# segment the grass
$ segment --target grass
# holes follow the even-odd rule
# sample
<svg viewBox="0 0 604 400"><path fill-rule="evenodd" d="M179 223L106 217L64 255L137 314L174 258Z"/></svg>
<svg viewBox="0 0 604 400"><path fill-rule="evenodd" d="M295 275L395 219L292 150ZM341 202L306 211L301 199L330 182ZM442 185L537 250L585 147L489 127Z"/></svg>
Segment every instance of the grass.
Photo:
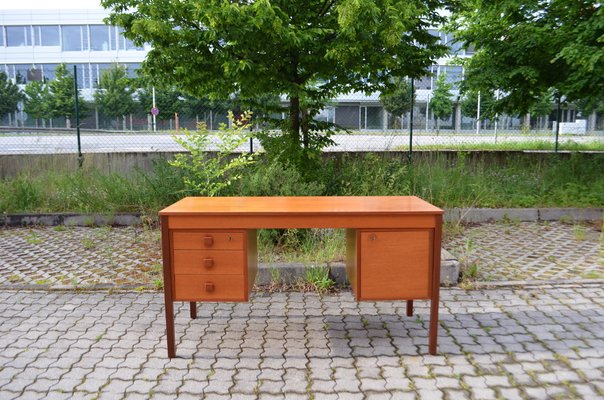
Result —
<svg viewBox="0 0 604 400"><path fill-rule="evenodd" d="M278 168L264 160L245 170L241 179L220 194L229 196L302 195L416 195L441 207L600 207L604 202L604 154L537 155L531 154L504 155L460 152L456 154L432 153L414 156L412 162L382 154L326 156L321 169L313 175L313 181L307 181L291 167ZM184 191L183 174L163 161L156 161L153 170L149 172L135 171L127 176L114 173L106 174L94 170L66 173L48 172L35 176L25 175L0 181L0 213L37 212L68 212L114 214L118 212L139 212L147 216L155 216L158 210L191 193ZM327 246L326 252L340 252L337 248Z"/></svg>

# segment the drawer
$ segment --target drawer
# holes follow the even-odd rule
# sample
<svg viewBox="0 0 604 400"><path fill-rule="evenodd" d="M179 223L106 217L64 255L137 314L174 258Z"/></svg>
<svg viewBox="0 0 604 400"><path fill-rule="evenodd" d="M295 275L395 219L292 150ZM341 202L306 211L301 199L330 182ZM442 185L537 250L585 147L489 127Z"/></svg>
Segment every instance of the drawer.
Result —
<svg viewBox="0 0 604 400"><path fill-rule="evenodd" d="M175 295L174 300L179 301L247 301L246 290L246 284L244 275L175 275L174 287L175 289Z"/></svg>
<svg viewBox="0 0 604 400"><path fill-rule="evenodd" d="M173 269L175 274L223 274L240 275L245 273L245 252L241 250L174 250Z"/></svg>
<svg viewBox="0 0 604 400"><path fill-rule="evenodd" d="M360 270L360 298L368 300L396 300L429 298L432 260L432 230L407 230L405 231L363 231L359 233L360 247L359 272Z"/></svg>
<svg viewBox="0 0 604 400"><path fill-rule="evenodd" d="M227 232L205 231L186 231L182 232L174 231L172 235L173 245L173 249L206 249L229 250L240 250L244 249L244 232Z"/></svg>

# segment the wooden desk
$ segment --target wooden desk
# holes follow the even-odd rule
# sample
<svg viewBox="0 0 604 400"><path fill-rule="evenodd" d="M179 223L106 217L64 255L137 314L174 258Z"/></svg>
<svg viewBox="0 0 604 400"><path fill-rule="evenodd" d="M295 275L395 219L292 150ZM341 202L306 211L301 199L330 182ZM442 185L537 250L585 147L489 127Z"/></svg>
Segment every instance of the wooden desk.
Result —
<svg viewBox="0 0 604 400"><path fill-rule="evenodd" d="M190 301L191 318L196 318L196 302L248 301L257 269L256 228L347 228L347 272L356 301L407 300L407 316L413 314L413 299L431 299L429 343L429 354L436 354L437 341L442 221L442 210L416 197L399 197L187 197L160 211L161 223L168 357L175 358L175 341L173 301Z"/></svg>

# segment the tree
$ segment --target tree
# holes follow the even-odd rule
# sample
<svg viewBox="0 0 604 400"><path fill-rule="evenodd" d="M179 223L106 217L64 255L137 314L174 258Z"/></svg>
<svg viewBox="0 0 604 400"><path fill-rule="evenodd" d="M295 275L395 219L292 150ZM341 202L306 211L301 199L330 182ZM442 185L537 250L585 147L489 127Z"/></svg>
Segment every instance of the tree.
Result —
<svg viewBox="0 0 604 400"><path fill-rule="evenodd" d="M476 124L480 124L481 120L485 120L487 119L492 121L497 119L498 115L496 108L496 99L492 93L487 91L488 92L480 92L480 120L476 120ZM469 91L464 93L460 102L462 114L469 117L476 118L478 115L478 101L479 93L474 91Z"/></svg>
<svg viewBox="0 0 604 400"><path fill-rule="evenodd" d="M554 108L555 94L553 90L548 90L543 94L539 97L529 110L530 114L538 117L540 121L539 125L542 129L546 129L547 118L544 118L550 115Z"/></svg>
<svg viewBox="0 0 604 400"><path fill-rule="evenodd" d="M18 103L22 100L23 96L19 89L17 85L10 81L4 72L0 72L0 118L1 118L10 113L17 111Z"/></svg>
<svg viewBox="0 0 604 400"><path fill-rule="evenodd" d="M39 118L43 120L49 117L49 112L52 100L48 86L43 81L31 81L24 87L24 112L27 113L29 117L34 118L37 126Z"/></svg>
<svg viewBox="0 0 604 400"><path fill-rule="evenodd" d="M433 92L429 105L436 123L437 129L437 134L439 133L440 125L440 120L448 118L452 113L453 105L452 96L450 92L452 85L446 82L446 73L441 73L438 77L436 83L436 87Z"/></svg>
<svg viewBox="0 0 604 400"><path fill-rule="evenodd" d="M401 116L401 129L402 127L402 116L406 113L410 111L415 99L415 93L413 93L412 87L406 78L395 78L394 83L395 87L390 91L383 92L380 96L380 101L385 109L394 116Z"/></svg>
<svg viewBox="0 0 604 400"><path fill-rule="evenodd" d="M604 89L604 47L601 42L604 35L604 11L600 1L538 0L520 1L512 0L495 1L485 0L464 0L465 10L456 15L456 22L452 28L456 30L457 39L475 47L475 55L466 62L465 84L475 91L501 89L503 94L497 105L498 110L524 114L552 87L571 101L582 99L597 101Z"/></svg>
<svg viewBox="0 0 604 400"><path fill-rule="evenodd" d="M160 0L102 0L101 5L112 10L108 22L123 27L126 36L137 44L150 43L153 47L143 64L143 70L155 78L180 87L199 97L208 96L224 100L234 94L250 99L263 95L287 96L289 117L284 123L283 147L290 159L298 165L328 143L329 127L313 120L329 98L353 91L380 92L392 85L391 76L421 77L435 58L445 54L446 50L428 31L429 27L438 25L445 19L439 10L448 5L449 0L308 0L208 1L184 0L171 2Z"/></svg>
<svg viewBox="0 0 604 400"><path fill-rule="evenodd" d="M110 68L104 71L101 75L98 87L94 94L95 102L102 114L116 119L116 126L119 127L119 118L134 112L135 106L135 100L133 99L134 89L132 86L132 81L128 76L126 67L115 64Z"/></svg>
<svg viewBox="0 0 604 400"><path fill-rule="evenodd" d="M66 122L75 117L75 95L74 78L73 74L69 72L65 64L60 64L55 71L55 79L48 83L52 100L49 109L49 113L52 118L64 117ZM82 119L87 113L87 106L80 96L78 104L79 116Z"/></svg>

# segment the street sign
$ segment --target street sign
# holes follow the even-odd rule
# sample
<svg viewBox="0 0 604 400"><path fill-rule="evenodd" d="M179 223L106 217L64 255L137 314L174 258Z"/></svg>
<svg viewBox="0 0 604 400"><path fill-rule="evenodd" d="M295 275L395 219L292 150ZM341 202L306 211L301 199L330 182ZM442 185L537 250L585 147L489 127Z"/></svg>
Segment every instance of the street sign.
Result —
<svg viewBox="0 0 604 400"><path fill-rule="evenodd" d="M159 109L157 107L153 107L151 110L151 114L155 116L157 116L159 113Z"/></svg>

